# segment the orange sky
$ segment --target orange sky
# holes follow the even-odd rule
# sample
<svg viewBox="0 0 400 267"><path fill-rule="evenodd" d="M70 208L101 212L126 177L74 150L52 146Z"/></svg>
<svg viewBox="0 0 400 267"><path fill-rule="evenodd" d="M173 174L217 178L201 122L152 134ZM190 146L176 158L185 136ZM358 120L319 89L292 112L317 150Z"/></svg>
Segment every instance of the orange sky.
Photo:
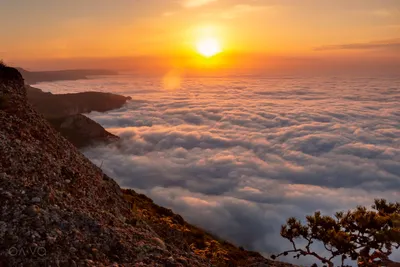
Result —
<svg viewBox="0 0 400 267"><path fill-rule="evenodd" d="M34 1L24 0L2 0L0 12L0 56L8 62L33 68L92 67L104 64L123 69L136 68L151 68L155 69L207 67L219 66L224 67L268 68L272 65L282 66L313 65L316 60L330 62L344 60L350 64L357 61L361 64L378 60L380 64L392 64L400 62L400 0L354 0L350 1L338 0L201 0L130 0L108 1L84 0L59 1L41 0ZM195 49L197 41L209 37L216 38L221 44L223 51L218 57L207 61L199 59Z"/></svg>

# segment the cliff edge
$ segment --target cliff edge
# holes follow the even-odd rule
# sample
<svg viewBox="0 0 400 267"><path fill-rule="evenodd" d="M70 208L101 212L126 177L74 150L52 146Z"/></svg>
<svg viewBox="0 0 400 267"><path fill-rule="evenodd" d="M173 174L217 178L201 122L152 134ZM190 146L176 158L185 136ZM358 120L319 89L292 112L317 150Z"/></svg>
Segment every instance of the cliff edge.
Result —
<svg viewBox="0 0 400 267"><path fill-rule="evenodd" d="M285 266L283 264L264 259L259 253L249 252L217 239L200 229L186 223L183 218L169 210L155 205L150 199L131 190L121 190L119 186L86 158L70 143L65 139L27 102L24 82L17 70L0 66L0 266Z"/></svg>
<svg viewBox="0 0 400 267"><path fill-rule="evenodd" d="M99 124L80 113L88 113L94 111L103 112L122 107L131 98L115 94L98 92L88 92L65 94L54 94L26 85L27 97L28 101L39 113L45 117L56 130L60 132L63 136L77 147L80 148L101 143L108 143L118 141L119 137L112 134L107 131Z"/></svg>
<svg viewBox="0 0 400 267"><path fill-rule="evenodd" d="M127 97L111 93L95 92L87 92L64 94L53 94L49 92L44 92L40 89L29 86L26 86L28 100L36 110L47 118L56 118L80 114L81 113L89 113L93 111L103 112L122 107L131 97Z"/></svg>

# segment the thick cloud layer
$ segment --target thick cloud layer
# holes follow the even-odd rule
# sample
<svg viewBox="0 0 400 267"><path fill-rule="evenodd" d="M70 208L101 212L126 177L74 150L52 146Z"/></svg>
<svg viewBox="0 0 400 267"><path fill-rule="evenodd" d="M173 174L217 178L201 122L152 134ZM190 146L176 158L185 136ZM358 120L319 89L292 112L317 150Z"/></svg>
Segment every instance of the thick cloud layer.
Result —
<svg viewBox="0 0 400 267"><path fill-rule="evenodd" d="M268 254L284 249L289 245L279 235L280 225L290 216L301 218L317 210L332 215L335 211L354 207L359 204L370 206L374 198L381 197L394 201L400 198L400 79L388 78L274 78L197 78L181 80L180 88L169 90L163 88L162 79L150 78L133 78L127 77L45 84L38 87L58 92L87 90L110 91L132 96L134 100L122 109L104 114L92 113L90 117L124 139L121 144L91 148L83 152L92 160L118 181L121 186L134 188L150 196L155 202L168 207L181 214L188 220L237 244Z"/></svg>

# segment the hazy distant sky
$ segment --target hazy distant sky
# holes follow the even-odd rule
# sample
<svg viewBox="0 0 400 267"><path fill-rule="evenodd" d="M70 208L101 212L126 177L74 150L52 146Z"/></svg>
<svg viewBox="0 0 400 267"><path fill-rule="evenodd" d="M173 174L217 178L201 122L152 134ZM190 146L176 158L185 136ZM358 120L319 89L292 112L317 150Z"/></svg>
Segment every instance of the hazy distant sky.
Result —
<svg viewBox="0 0 400 267"><path fill-rule="evenodd" d="M241 56L248 55L247 59L251 60L262 55L277 57L343 57L372 58L377 57L393 61L399 60L400 48L400 0L394 0L218 0L121 0L115 1L81 0L60 1L48 0L0 0L0 56L8 61L21 63L66 60L77 63L94 62L92 58L121 58L136 57L155 58L186 57L193 54L196 41L204 36L211 35L220 41L225 53Z"/></svg>

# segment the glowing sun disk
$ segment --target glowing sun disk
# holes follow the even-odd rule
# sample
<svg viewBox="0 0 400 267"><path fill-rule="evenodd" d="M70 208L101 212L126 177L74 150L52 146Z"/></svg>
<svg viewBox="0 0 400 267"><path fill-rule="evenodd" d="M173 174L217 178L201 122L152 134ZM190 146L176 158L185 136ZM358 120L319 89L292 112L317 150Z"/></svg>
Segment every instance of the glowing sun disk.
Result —
<svg viewBox="0 0 400 267"><path fill-rule="evenodd" d="M206 57L211 57L221 52L221 48L220 44L217 39L211 38L206 38L208 39L203 39L197 42L196 46L198 53Z"/></svg>

